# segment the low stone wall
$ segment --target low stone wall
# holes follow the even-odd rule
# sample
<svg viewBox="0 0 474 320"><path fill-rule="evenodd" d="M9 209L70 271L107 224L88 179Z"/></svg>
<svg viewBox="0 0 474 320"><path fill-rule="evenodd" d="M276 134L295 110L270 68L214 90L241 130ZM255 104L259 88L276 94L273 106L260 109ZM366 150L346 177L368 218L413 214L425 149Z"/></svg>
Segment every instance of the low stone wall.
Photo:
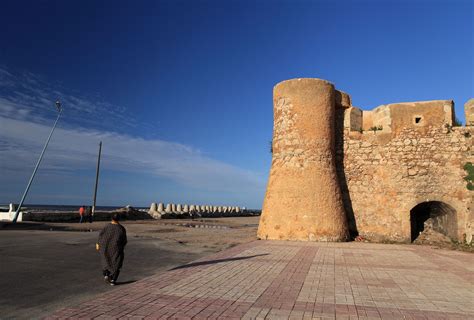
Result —
<svg viewBox="0 0 474 320"><path fill-rule="evenodd" d="M51 222L79 222L80 218L78 211L30 211L23 213L23 221ZM138 220L153 219L147 212L136 210L130 211L120 210L118 211L96 211L93 218L94 221L106 221L110 220L113 213L117 212L121 212L121 218L125 220ZM85 216L83 221L87 222L89 218Z"/></svg>

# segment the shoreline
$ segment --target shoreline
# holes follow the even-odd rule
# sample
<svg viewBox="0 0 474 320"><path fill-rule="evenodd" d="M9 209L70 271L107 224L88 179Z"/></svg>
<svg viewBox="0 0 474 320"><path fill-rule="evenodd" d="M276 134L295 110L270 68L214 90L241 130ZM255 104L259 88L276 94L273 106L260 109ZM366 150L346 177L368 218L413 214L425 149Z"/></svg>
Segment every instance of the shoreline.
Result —
<svg viewBox="0 0 474 320"><path fill-rule="evenodd" d="M99 207L93 216L93 221L106 221L110 220L112 214L117 213L121 213L123 221L132 220L130 221L147 220L164 220L175 219L184 220L182 219L191 220L205 218L245 217L256 216L260 216L260 210L246 210L245 212L235 213L217 213L197 214L177 213L162 214L161 217L156 218L156 216L150 214L148 209L129 207L123 207L119 208L111 207L107 210L102 209ZM65 210L60 208L52 210L47 210L40 208L24 207L26 208L21 210L23 213L22 220L25 222L75 222L80 220L79 209L71 210ZM84 216L84 221L88 223L88 216Z"/></svg>

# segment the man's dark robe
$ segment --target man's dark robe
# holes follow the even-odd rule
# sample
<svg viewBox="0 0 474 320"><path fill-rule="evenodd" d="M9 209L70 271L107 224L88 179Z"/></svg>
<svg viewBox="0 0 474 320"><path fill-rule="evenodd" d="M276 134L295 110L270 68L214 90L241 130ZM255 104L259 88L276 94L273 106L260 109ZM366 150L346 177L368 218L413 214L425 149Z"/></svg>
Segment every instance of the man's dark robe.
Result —
<svg viewBox="0 0 474 320"><path fill-rule="evenodd" d="M99 235L99 241L98 239L100 254L101 252L101 261L103 270L108 270L111 274L115 274L119 271L122 266L124 258L124 248L127 243L126 229L122 225L118 224L109 224L103 228Z"/></svg>

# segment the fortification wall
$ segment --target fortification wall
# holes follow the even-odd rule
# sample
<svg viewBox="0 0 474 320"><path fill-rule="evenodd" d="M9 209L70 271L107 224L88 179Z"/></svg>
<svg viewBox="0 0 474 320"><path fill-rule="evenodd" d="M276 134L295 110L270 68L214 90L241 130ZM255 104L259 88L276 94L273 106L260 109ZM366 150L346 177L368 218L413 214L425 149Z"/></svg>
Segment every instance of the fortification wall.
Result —
<svg viewBox="0 0 474 320"><path fill-rule="evenodd" d="M263 239L276 239L318 241L346 240L348 229L352 236L359 235L375 241L411 242L425 229L435 231L454 240L471 242L474 219L474 192L469 190L464 179L468 174L463 168L468 161L474 163L472 115L474 111L474 99L465 105L468 127L452 127L454 120L453 100L440 100L389 104L380 106L370 111L364 111L352 105L350 96L346 93L336 90L331 83L320 79L294 79L278 83L274 89L274 124L272 165L257 236Z"/></svg>
<svg viewBox="0 0 474 320"><path fill-rule="evenodd" d="M444 126L426 126L424 131L417 128L407 128L400 130L397 136L381 132L351 132L346 129L342 139L338 139L338 171L342 186L348 186L342 188L346 211L349 216L349 224L352 232L377 241L410 241L411 231L410 211L418 204L435 201L450 205L455 211L454 216L456 227L447 231L450 237L461 240L466 237L472 236L470 224L473 220L472 207L472 192L466 188L466 182L462 179L467 175L462 166L468 161L474 162L472 143L474 127L452 127Z"/></svg>

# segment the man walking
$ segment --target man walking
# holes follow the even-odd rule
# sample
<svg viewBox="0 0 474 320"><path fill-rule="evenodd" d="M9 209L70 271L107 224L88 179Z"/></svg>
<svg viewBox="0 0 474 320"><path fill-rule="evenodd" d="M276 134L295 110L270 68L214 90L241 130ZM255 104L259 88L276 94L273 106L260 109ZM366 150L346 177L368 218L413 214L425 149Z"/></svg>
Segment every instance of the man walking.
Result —
<svg viewBox="0 0 474 320"><path fill-rule="evenodd" d="M98 243L96 245L96 249L101 253L101 261L103 272L104 280L112 285L115 285L123 263L124 257L124 248L127 243L126 229L119 223L120 217L119 213L115 213L112 217L111 223L105 226L102 230L99 235Z"/></svg>
<svg viewBox="0 0 474 320"><path fill-rule="evenodd" d="M92 214L92 210L90 206L87 206L85 209L85 213L86 219L90 222L88 223L92 223L93 218Z"/></svg>

